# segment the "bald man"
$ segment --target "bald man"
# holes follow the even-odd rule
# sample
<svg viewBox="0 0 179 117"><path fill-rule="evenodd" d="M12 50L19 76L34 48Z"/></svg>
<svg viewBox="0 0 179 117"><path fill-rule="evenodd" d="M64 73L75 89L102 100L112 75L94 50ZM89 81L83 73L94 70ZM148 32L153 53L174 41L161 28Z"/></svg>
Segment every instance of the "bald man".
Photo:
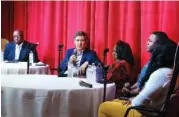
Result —
<svg viewBox="0 0 179 117"><path fill-rule="evenodd" d="M13 33L13 39L14 41L7 44L4 51L4 60L11 61L16 61L27 62L28 60L28 56L31 50L33 52L34 58L34 62L39 62L38 56L35 45L24 40L23 31L19 30L15 30Z"/></svg>

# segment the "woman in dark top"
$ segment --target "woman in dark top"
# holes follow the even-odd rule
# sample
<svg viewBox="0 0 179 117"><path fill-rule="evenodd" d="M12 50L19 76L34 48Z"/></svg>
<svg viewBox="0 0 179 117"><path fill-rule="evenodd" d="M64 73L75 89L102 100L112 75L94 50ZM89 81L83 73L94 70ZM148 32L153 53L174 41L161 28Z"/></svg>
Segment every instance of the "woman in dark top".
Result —
<svg viewBox="0 0 179 117"><path fill-rule="evenodd" d="M107 74L107 79L111 81L115 82L116 86L116 93L120 93L121 89L125 82L128 82L131 76L131 72L133 65L134 61L131 49L129 45L129 44L126 43L120 40L119 40L114 47L113 52L112 54L115 61L109 68Z"/></svg>

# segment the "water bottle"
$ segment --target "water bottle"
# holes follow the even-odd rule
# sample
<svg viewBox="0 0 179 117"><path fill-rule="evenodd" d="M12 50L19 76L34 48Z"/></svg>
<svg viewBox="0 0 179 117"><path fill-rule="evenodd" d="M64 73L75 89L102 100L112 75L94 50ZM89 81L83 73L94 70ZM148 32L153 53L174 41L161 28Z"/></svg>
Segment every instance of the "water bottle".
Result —
<svg viewBox="0 0 179 117"><path fill-rule="evenodd" d="M68 65L68 72L67 76L72 78L73 76L74 67L76 66L72 65L74 64L69 62Z"/></svg>
<svg viewBox="0 0 179 117"><path fill-rule="evenodd" d="M94 63L93 64L88 66L86 73L87 81L91 83L97 82L96 81L96 67Z"/></svg>
<svg viewBox="0 0 179 117"><path fill-rule="evenodd" d="M103 79L103 69L101 64L98 64L96 70L96 82L101 82Z"/></svg>
<svg viewBox="0 0 179 117"><path fill-rule="evenodd" d="M29 63L32 64L34 63L34 56L32 51L30 51L29 56Z"/></svg>
<svg viewBox="0 0 179 117"><path fill-rule="evenodd" d="M90 80L92 72L91 65L88 65L88 67L86 71L86 77L88 82L90 82Z"/></svg>
<svg viewBox="0 0 179 117"><path fill-rule="evenodd" d="M93 81L96 81L96 69L97 69L94 62L93 64L92 62L92 69L93 73L92 71L93 75Z"/></svg>
<svg viewBox="0 0 179 117"><path fill-rule="evenodd" d="M1 62L4 61L4 51L2 51L1 54Z"/></svg>

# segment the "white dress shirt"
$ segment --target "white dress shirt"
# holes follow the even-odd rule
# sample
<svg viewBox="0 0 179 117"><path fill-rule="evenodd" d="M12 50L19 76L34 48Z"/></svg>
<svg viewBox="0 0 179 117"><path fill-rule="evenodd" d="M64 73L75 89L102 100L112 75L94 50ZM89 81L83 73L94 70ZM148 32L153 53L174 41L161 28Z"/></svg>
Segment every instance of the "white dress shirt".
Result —
<svg viewBox="0 0 179 117"><path fill-rule="evenodd" d="M171 80L167 77L167 74L172 72L172 69L168 68L161 68L155 71L151 74L149 79L145 85L143 89L132 101L132 105L135 106L144 105L148 105L152 107L159 108L157 109L161 108L162 105L166 97L168 89L169 88L164 86L166 86L165 84Z"/></svg>
<svg viewBox="0 0 179 117"><path fill-rule="evenodd" d="M77 67L80 67L80 63L82 58L83 52L82 50L81 52L77 53L76 57L77 55L76 63Z"/></svg>
<svg viewBox="0 0 179 117"><path fill-rule="evenodd" d="M21 45L16 44L15 53L15 60L19 60L20 53L23 43L19 44Z"/></svg>

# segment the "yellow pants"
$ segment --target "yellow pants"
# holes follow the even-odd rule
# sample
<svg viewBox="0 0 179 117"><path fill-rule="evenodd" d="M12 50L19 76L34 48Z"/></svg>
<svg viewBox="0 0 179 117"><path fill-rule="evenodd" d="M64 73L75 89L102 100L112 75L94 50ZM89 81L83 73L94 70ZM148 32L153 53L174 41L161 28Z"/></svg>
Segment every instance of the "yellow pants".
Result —
<svg viewBox="0 0 179 117"><path fill-rule="evenodd" d="M98 117L124 117L124 115L126 111L131 105L127 106L122 104L123 101L124 103L124 100L114 99L116 100L111 101L107 101L101 104L98 111ZM128 115L128 117L142 117L142 116L139 112L135 110L131 110Z"/></svg>

